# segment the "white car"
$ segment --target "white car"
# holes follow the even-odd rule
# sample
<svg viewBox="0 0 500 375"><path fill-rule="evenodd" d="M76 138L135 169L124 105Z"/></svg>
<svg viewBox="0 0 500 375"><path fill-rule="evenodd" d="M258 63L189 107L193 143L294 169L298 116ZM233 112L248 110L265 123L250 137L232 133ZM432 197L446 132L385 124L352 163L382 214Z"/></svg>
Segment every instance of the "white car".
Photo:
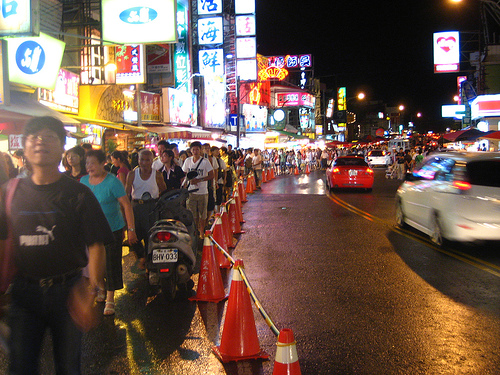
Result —
<svg viewBox="0 0 500 375"><path fill-rule="evenodd" d="M396 222L401 227L409 225L430 236L433 242L441 246L445 240L468 242L495 240L500 240L500 153L479 152L471 153L446 152L432 154L425 159L421 168L408 175L404 182L399 188L396 195Z"/></svg>
<svg viewBox="0 0 500 375"><path fill-rule="evenodd" d="M390 152L383 150L373 150L369 151L366 157L366 161L369 165L370 167L377 166L377 165L387 167L391 164L392 160L390 154Z"/></svg>

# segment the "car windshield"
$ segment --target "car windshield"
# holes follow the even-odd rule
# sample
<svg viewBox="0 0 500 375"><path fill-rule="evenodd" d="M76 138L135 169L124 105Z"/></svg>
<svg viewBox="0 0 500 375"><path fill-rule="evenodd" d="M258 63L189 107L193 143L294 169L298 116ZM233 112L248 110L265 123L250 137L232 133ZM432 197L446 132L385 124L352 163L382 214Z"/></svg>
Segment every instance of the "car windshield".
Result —
<svg viewBox="0 0 500 375"><path fill-rule="evenodd" d="M335 164L337 166L367 166L367 163L361 158L338 158Z"/></svg>
<svg viewBox="0 0 500 375"><path fill-rule="evenodd" d="M473 185L487 186L492 187L500 187L500 161L492 160L486 161L476 161L467 163L466 169L469 178L469 182Z"/></svg>

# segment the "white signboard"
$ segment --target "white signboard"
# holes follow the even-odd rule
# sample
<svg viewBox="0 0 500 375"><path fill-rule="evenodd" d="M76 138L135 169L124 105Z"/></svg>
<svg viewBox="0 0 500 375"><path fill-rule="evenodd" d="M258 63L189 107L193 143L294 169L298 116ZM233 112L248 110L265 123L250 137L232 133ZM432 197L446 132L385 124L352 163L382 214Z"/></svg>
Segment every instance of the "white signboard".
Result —
<svg viewBox="0 0 500 375"><path fill-rule="evenodd" d="M250 59L246 60L237 60L237 73L240 78L240 80L245 81L256 81L257 79L257 60L255 59Z"/></svg>
<svg viewBox="0 0 500 375"><path fill-rule="evenodd" d="M445 32L433 33L434 43L433 42L434 53L434 73L457 72L460 70L460 56L459 33L458 31L449 31Z"/></svg>
<svg viewBox="0 0 500 375"><path fill-rule="evenodd" d="M200 15L213 14L217 14L222 13L222 0L198 0L198 14Z"/></svg>
<svg viewBox="0 0 500 375"><path fill-rule="evenodd" d="M199 68L200 74L206 76L213 75L224 76L224 53L223 49L208 49L206 50L199 50Z"/></svg>
<svg viewBox="0 0 500 375"><path fill-rule="evenodd" d="M223 44L223 17L211 17L209 18L200 18L198 21L198 41L200 45L217 44Z"/></svg>
<svg viewBox="0 0 500 375"><path fill-rule="evenodd" d="M235 0L235 13L238 14L254 14L255 12L255 0Z"/></svg>
<svg viewBox="0 0 500 375"><path fill-rule="evenodd" d="M238 59L245 58L256 58L257 51L256 50L256 38L254 37L249 37L247 38L237 38L236 41L236 55Z"/></svg>
<svg viewBox="0 0 500 375"><path fill-rule="evenodd" d="M243 16L237 16L235 17L236 21L236 35L239 36L252 36L256 35L256 23L255 16L253 15L245 15Z"/></svg>

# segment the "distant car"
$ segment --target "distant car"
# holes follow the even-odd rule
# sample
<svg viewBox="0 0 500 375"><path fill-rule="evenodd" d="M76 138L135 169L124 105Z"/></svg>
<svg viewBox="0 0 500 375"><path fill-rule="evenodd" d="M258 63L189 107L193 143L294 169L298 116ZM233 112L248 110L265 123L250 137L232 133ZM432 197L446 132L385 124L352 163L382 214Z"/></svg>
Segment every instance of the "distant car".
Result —
<svg viewBox="0 0 500 375"><path fill-rule="evenodd" d="M387 168L392 162L391 155L389 151L381 150L372 150L367 153L366 160L370 167L379 166L383 166Z"/></svg>
<svg viewBox="0 0 500 375"><path fill-rule="evenodd" d="M396 195L396 221L399 226L409 225L428 235L435 244L441 246L445 240L469 242L492 240L500 240L500 153L475 152L471 153L445 152L447 153L434 153L426 158L420 168L407 175L405 181L399 188Z"/></svg>
<svg viewBox="0 0 500 375"><path fill-rule="evenodd" d="M362 188L371 191L373 186L374 178L373 170L367 164L363 157L359 156L339 156L326 171L326 183L329 190L336 188Z"/></svg>

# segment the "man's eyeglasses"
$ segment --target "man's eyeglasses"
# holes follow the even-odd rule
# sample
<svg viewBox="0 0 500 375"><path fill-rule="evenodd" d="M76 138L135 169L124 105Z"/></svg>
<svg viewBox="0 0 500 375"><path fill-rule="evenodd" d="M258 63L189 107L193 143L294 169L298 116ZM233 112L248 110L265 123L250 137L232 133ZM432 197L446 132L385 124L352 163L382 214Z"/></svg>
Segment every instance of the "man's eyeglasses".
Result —
<svg viewBox="0 0 500 375"><path fill-rule="evenodd" d="M39 141L41 142L50 143L54 143L59 140L59 137L54 135L28 135L26 138L27 141L31 143L34 143Z"/></svg>

